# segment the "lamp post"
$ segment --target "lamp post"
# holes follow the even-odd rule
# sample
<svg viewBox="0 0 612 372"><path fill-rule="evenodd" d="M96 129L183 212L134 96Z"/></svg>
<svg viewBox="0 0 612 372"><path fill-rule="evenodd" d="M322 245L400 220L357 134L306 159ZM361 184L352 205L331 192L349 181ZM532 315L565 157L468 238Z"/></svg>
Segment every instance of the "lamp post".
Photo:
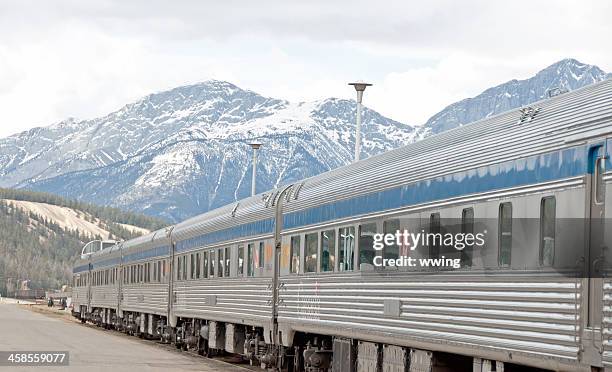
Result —
<svg viewBox="0 0 612 372"><path fill-rule="evenodd" d="M359 161L360 157L361 137L361 119L362 103L363 93L367 87L373 84L362 82L355 82L347 84L354 86L357 94L357 105L356 126L355 149L355 156L354 160L355 162Z"/></svg>
<svg viewBox="0 0 612 372"><path fill-rule="evenodd" d="M251 194L252 196L256 195L256 179L257 157L257 153L260 148L262 144L260 143L254 142L249 144L253 150L252 169L252 175Z"/></svg>

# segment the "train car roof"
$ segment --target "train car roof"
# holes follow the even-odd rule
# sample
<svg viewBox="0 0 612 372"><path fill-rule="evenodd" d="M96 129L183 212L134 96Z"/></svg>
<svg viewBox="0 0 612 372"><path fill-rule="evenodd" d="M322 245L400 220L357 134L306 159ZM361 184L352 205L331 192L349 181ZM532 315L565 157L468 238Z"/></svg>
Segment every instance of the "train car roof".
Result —
<svg viewBox="0 0 612 372"><path fill-rule="evenodd" d="M612 117L612 78L573 91L540 101L440 133L411 144L312 177L296 184L301 184L299 197L284 206L282 213L286 214L361 195L421 181L425 181L488 165L501 163L506 160L521 158L574 146L582 142L590 134L609 130Z"/></svg>
<svg viewBox="0 0 612 372"><path fill-rule="evenodd" d="M168 235L169 232L173 226L169 226L129 240L122 243L121 249L124 254L134 251L151 248L164 245L169 245L170 241Z"/></svg>
<svg viewBox="0 0 612 372"><path fill-rule="evenodd" d="M174 239L179 241L202 235L249 224L264 220L269 220L271 224L275 214L275 209L272 200L273 192L256 195L224 206L186 220L176 225L172 233Z"/></svg>

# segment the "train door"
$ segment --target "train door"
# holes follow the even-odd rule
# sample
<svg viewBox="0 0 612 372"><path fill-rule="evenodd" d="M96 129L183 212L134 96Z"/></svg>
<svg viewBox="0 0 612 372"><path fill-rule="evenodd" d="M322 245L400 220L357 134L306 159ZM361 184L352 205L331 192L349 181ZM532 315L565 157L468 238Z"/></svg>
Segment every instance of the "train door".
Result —
<svg viewBox="0 0 612 372"><path fill-rule="evenodd" d="M590 148L589 159L589 179L587 183L589 212L588 210L587 245L588 251L587 255L588 259L588 265L587 274L589 278L588 299L589 297L587 327L595 330L601 328L603 305L603 281L602 277L605 269L604 244L604 213L605 191L603 180L604 164L605 161L603 145L596 145Z"/></svg>

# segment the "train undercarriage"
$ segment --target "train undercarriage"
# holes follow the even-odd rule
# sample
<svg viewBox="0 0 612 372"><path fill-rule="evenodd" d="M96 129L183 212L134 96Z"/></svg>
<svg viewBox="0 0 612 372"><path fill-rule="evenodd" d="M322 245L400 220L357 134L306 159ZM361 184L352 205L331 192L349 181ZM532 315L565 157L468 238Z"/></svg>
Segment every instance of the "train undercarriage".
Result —
<svg viewBox="0 0 612 372"><path fill-rule="evenodd" d="M265 370L295 372L413 372L454 372L544 371L539 369L463 355L422 350L352 339L302 333L294 334L292 348L265 343L263 328L244 325L190 318L178 318L176 327L169 327L166 316L124 311L120 316L115 309L94 308L90 313L83 306L80 312L72 313L84 323L88 322L107 329L112 329L134 336L172 345L180 350L193 352L206 357L229 355L240 356L242 360Z"/></svg>

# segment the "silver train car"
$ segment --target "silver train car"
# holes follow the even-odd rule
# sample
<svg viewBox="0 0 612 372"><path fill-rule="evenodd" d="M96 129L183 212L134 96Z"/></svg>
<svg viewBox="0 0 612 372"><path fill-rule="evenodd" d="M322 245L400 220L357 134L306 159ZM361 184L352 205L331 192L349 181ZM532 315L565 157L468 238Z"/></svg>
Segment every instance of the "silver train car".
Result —
<svg viewBox="0 0 612 372"><path fill-rule="evenodd" d="M610 244L612 240L611 210L612 176L612 79L445 132L404 147L222 207L160 231L94 253L75 262L74 316L209 355L224 352L239 354L261 367L294 371L415 371L612 370L612 292ZM402 231L417 233L483 232L483 244L451 249L439 243L414 244L392 239L376 248L376 239ZM435 258L444 268L405 264L408 256L420 263Z"/></svg>

